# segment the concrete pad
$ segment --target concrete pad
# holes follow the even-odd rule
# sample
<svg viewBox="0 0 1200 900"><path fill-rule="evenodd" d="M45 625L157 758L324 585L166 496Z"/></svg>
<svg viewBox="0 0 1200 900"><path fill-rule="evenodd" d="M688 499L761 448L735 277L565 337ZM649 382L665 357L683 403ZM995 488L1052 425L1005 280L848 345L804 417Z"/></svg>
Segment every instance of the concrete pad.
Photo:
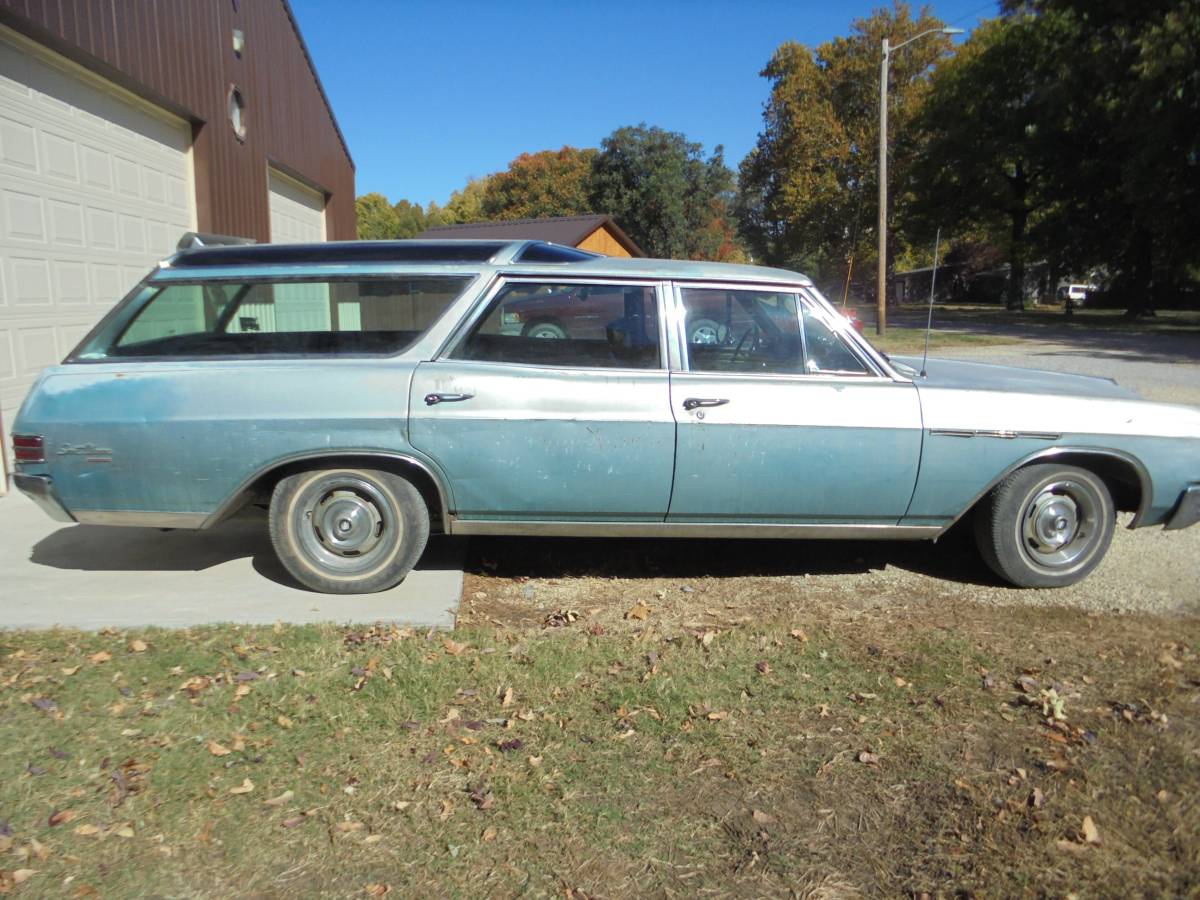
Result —
<svg viewBox="0 0 1200 900"><path fill-rule="evenodd" d="M59 626L92 630L107 627L178 627L225 622L246 624L336 622L371 623L379 621L425 627L453 627L462 589L465 539L434 536L418 565L400 585L386 592L358 595L325 595L297 587L276 559L267 535L265 512L252 510L208 531L164 531L153 529L64 524L52 521L25 496L14 490L0 500L0 628L46 628Z"/></svg>

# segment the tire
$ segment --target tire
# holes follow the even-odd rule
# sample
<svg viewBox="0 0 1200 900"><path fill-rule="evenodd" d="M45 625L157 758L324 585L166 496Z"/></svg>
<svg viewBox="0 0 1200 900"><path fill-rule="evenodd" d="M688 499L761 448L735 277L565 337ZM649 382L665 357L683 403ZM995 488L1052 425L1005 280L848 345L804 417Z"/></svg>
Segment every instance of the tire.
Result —
<svg viewBox="0 0 1200 900"><path fill-rule="evenodd" d="M707 318L698 318L687 321L687 338L689 345L699 345L704 346L722 344L727 333L727 329L714 320Z"/></svg>
<svg viewBox="0 0 1200 900"><path fill-rule="evenodd" d="M418 490L404 477L371 469L326 468L301 472L280 480L273 493L269 511L269 533L278 558L290 574L303 585L317 592L339 594L369 593L385 590L398 584L415 565L427 543L430 525L428 509Z"/></svg>
<svg viewBox="0 0 1200 900"><path fill-rule="evenodd" d="M564 328L557 323L549 320L531 322L523 331L521 336L543 339L566 339L568 335Z"/></svg>
<svg viewBox="0 0 1200 900"><path fill-rule="evenodd" d="M976 511L974 536L984 561L999 576L1017 587L1055 588L1068 586L1082 580L1099 564L1111 542L1115 526L1114 502L1104 482L1090 471L1068 465L1040 464L1019 469L1003 480Z"/></svg>

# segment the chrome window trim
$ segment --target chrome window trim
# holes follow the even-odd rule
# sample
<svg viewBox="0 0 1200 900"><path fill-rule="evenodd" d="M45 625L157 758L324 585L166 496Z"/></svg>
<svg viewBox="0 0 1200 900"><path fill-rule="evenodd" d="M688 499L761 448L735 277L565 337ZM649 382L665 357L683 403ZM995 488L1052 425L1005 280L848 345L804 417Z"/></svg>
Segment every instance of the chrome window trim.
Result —
<svg viewBox="0 0 1200 900"><path fill-rule="evenodd" d="M892 375L871 356L866 356L856 344L843 341L848 351L869 370L860 375L823 373L692 372L687 350L684 306L681 292L686 289L789 292L797 296L798 326L803 336L801 305L805 306L837 336L841 337L846 330L853 332L853 328L831 320L829 311L808 292L814 290L811 285L794 283L769 283L734 281L698 281L676 280L672 282L674 295L675 339L679 344L680 364L679 373L718 377L741 375L757 378L774 378L801 379L807 382L820 379L852 384L874 383L880 381L901 381L907 383L912 381Z"/></svg>
<svg viewBox="0 0 1200 900"><path fill-rule="evenodd" d="M477 362L508 367L525 367L539 370L603 372L668 372L669 343L667 333L665 282L659 279L643 278L623 278L617 275L609 277L577 276L566 274L559 276L543 273L500 273L489 287L476 300L474 306L432 356L431 362L447 361L457 363ZM484 361L452 359L449 355L469 334L490 308L497 295L510 283L531 283L585 285L622 285L632 287L648 287L654 289L659 325L659 365L653 369L637 368L618 368L591 366L544 366L531 363L488 363Z"/></svg>
<svg viewBox="0 0 1200 900"><path fill-rule="evenodd" d="M868 357L876 368L894 381L912 384L914 379L903 375L893 366L885 355L871 344L866 338L850 325L838 323L835 328L838 333L847 336L850 344L859 351L859 355ZM834 305L813 285L809 284L804 289L813 304L826 312L841 316Z"/></svg>

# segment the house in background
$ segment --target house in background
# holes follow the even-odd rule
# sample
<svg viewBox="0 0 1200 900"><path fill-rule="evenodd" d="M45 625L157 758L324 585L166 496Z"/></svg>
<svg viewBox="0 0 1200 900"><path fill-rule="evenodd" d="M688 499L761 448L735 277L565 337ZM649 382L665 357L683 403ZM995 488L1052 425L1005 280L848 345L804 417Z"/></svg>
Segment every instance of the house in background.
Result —
<svg viewBox="0 0 1200 900"><path fill-rule="evenodd" d="M615 257L644 257L645 253L622 230L609 215L584 215L578 216L494 221L435 227L420 234L418 238L445 239L465 239L542 240Z"/></svg>
<svg viewBox="0 0 1200 900"><path fill-rule="evenodd" d="M80 339L188 231L214 232L276 242L355 238L355 170L350 155L287 0L0 0L0 422L10 422L29 387L43 367L60 361Z"/></svg>

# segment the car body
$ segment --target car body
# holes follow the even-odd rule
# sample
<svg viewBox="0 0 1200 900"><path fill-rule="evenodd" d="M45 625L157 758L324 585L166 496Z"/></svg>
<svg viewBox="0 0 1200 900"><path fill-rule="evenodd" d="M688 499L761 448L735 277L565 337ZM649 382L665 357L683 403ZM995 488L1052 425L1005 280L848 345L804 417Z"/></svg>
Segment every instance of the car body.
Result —
<svg viewBox="0 0 1200 900"><path fill-rule="evenodd" d="M1060 285L1057 291L1057 299L1065 303L1069 303L1074 306L1085 306L1090 294L1098 290L1097 285L1089 284L1070 283Z"/></svg>
<svg viewBox="0 0 1200 900"><path fill-rule="evenodd" d="M1106 550L1118 509L1135 512L1131 525L1181 527L1200 519L1200 409L1149 403L1109 380L938 360L924 367L882 355L802 275L778 269L700 262L607 258L539 242L402 241L214 247L181 251L151 272L63 362L43 372L15 421L16 483L59 519L87 523L209 529L249 502L270 503L272 540L290 572L313 589L347 592L383 589L397 582L419 556L429 532L472 534L936 539L966 515L974 520L983 558L1016 584L1055 586L1086 576ZM530 336L525 314L567 316L576 334ZM710 335L688 327L699 315L716 324Z"/></svg>

